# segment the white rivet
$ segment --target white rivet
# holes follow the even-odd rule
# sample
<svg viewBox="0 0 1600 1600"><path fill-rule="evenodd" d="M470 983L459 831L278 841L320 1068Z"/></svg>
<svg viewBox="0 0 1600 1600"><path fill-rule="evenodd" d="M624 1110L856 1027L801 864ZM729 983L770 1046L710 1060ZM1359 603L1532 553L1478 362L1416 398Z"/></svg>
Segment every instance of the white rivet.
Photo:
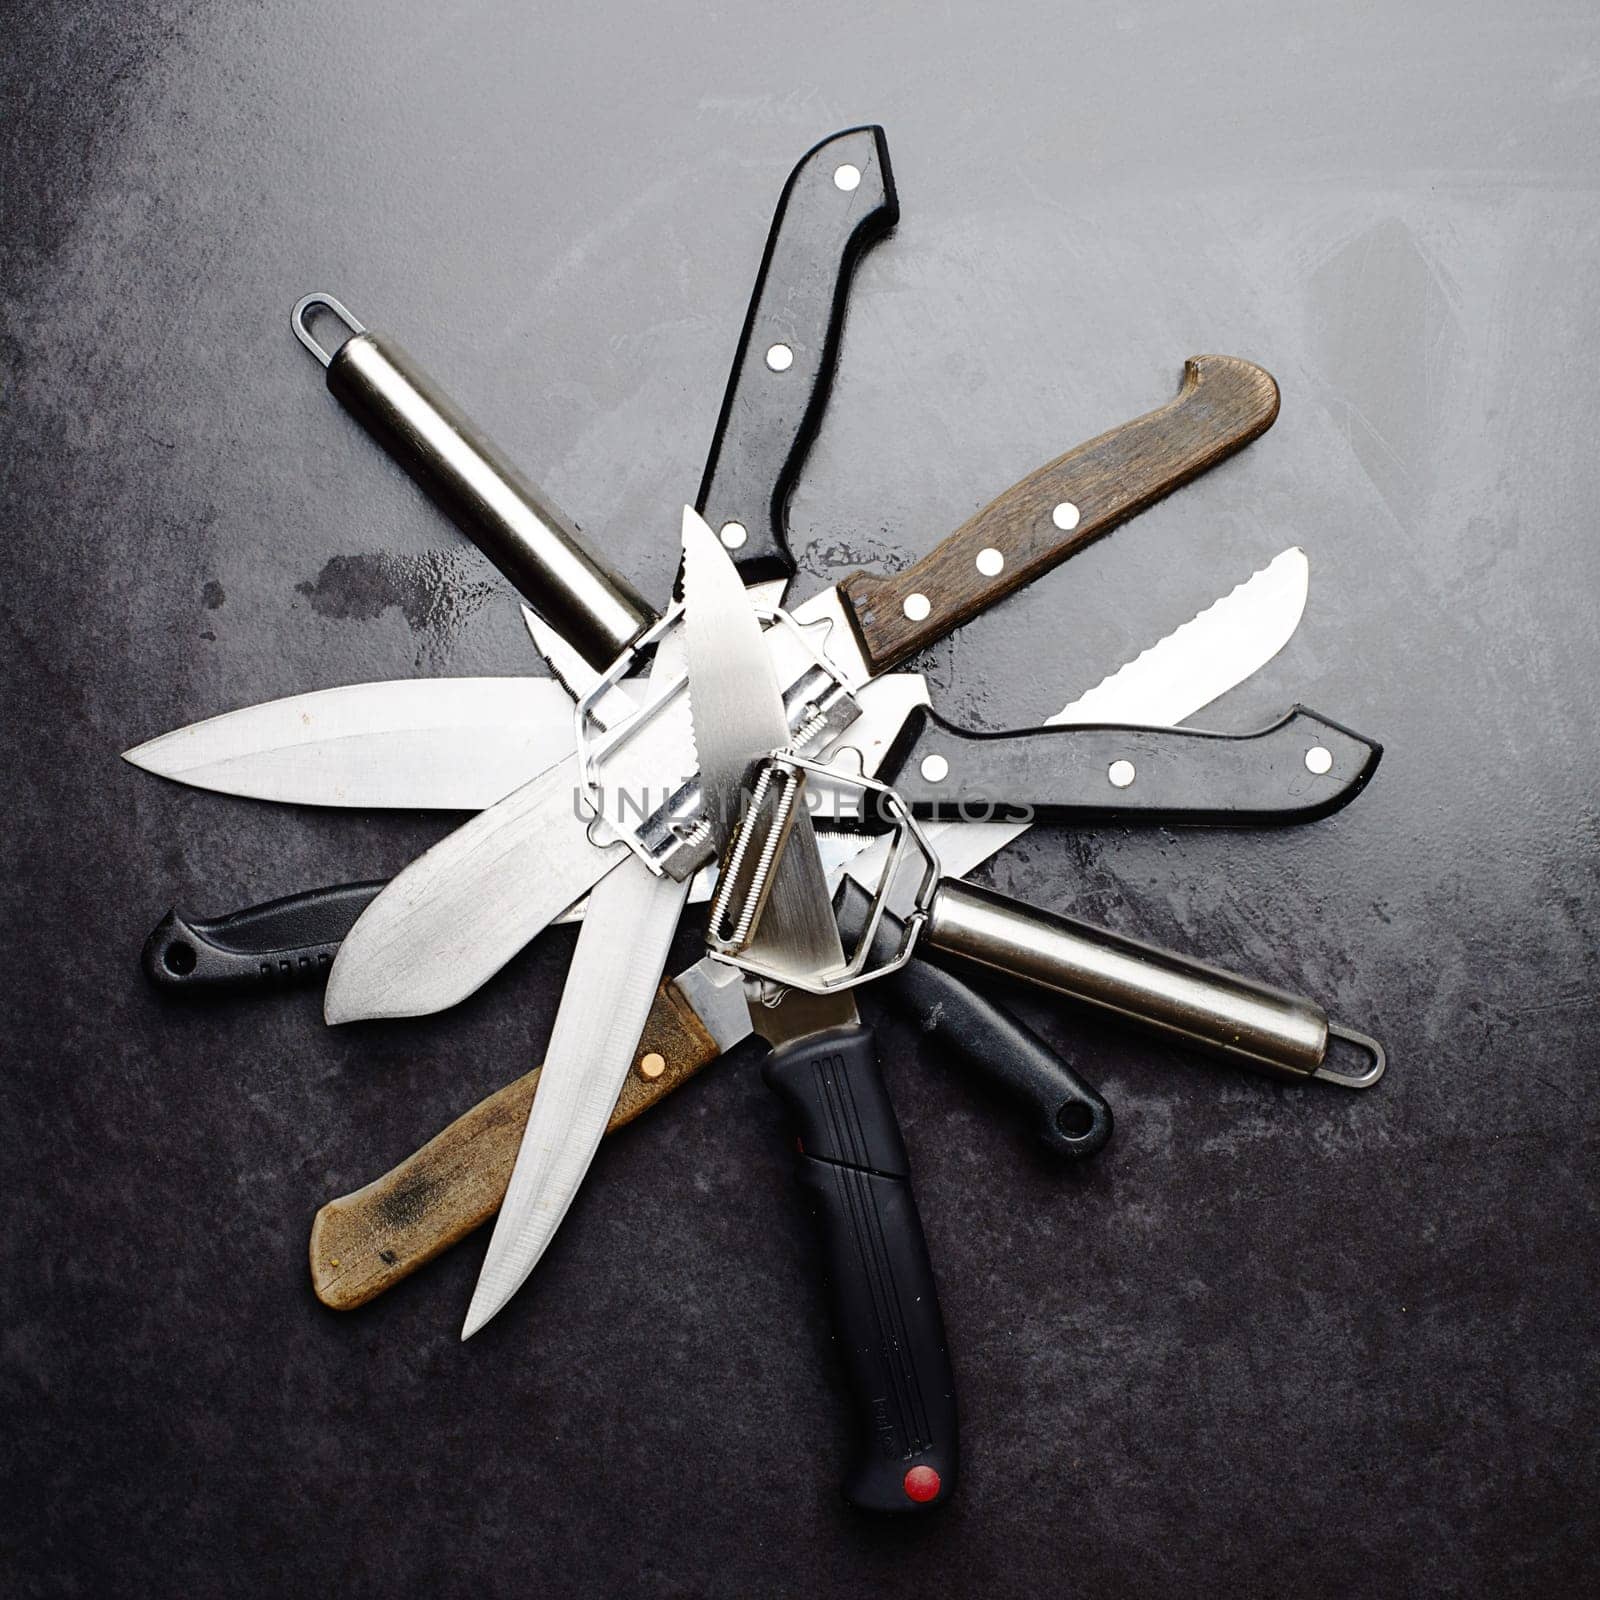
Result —
<svg viewBox="0 0 1600 1600"><path fill-rule="evenodd" d="M766 353L765 359L769 369L775 372L787 371L793 363L794 353L789 345L779 342L769 347Z"/></svg>
<svg viewBox="0 0 1600 1600"><path fill-rule="evenodd" d="M1111 784L1118 789L1126 788L1134 782L1136 770L1132 761L1120 759L1110 764L1108 771L1108 777Z"/></svg>
<svg viewBox="0 0 1600 1600"><path fill-rule="evenodd" d="M837 188L845 192L854 191L860 184L862 175L859 168L849 163L843 163L834 171L833 180Z"/></svg>
<svg viewBox="0 0 1600 1600"><path fill-rule="evenodd" d="M908 619L914 621L926 620L931 611L931 603L926 595L919 593L911 593L903 602L903 612Z"/></svg>
<svg viewBox="0 0 1600 1600"><path fill-rule="evenodd" d="M1333 759L1331 752L1325 747L1318 745L1307 751L1304 759L1307 770L1315 775L1325 775L1331 770Z"/></svg>
<svg viewBox="0 0 1600 1600"><path fill-rule="evenodd" d="M1060 531L1070 531L1078 525L1080 518L1079 508L1070 501L1064 501L1054 507L1051 514L1052 522Z"/></svg>
<svg viewBox="0 0 1600 1600"><path fill-rule="evenodd" d="M1004 558L1001 552L992 546L979 551L975 562L978 572L984 576L991 577L999 575L1004 568Z"/></svg>
<svg viewBox="0 0 1600 1600"><path fill-rule="evenodd" d="M936 753L925 757L920 764L920 773L924 780L931 783L940 783L948 776L949 766L947 759Z"/></svg>
<svg viewBox="0 0 1600 1600"><path fill-rule="evenodd" d="M740 549L748 540L748 531L743 524L735 520L730 520L722 525L719 536L725 547L731 550Z"/></svg>

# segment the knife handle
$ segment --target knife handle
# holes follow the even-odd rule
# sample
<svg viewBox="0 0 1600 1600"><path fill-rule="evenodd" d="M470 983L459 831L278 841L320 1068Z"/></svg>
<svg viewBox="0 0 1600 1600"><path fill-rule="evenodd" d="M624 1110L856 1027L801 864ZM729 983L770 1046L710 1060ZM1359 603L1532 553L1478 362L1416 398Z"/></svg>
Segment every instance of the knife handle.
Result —
<svg viewBox="0 0 1600 1600"><path fill-rule="evenodd" d="M785 543L785 506L822 417L836 364L841 329L854 268L860 256L898 221L898 203L882 128L867 125L837 133L815 145L794 167L779 198L695 505L730 550L745 584L793 576L794 563Z"/></svg>
<svg viewBox="0 0 1600 1600"><path fill-rule="evenodd" d="M275 989L323 980L339 946L356 919L384 886L383 880L323 888L286 897L207 921L185 917L171 909L148 937L140 959L149 982L168 993L197 993L260 988Z"/></svg>
<svg viewBox="0 0 1600 1600"><path fill-rule="evenodd" d="M325 367L328 389L414 481L500 569L529 603L593 667L604 669L656 619L633 588L609 572L585 545L575 525L492 444L396 343L367 330L332 296L314 292L297 303L290 318L294 333ZM343 323L349 336L331 351L320 342L309 321L314 310L330 314Z"/></svg>
<svg viewBox="0 0 1600 1600"><path fill-rule="evenodd" d="M313 1222L309 1246L311 1282L319 1301L335 1310L353 1310L390 1288L487 1221L498 1211L512 1172L542 1069L536 1068L472 1107L395 1167L364 1187L322 1205ZM643 1028L632 1066L605 1131L616 1132L719 1056L719 1046L671 981L660 984Z"/></svg>
<svg viewBox="0 0 1600 1600"><path fill-rule="evenodd" d="M1270 427L1280 408L1277 384L1264 369L1238 358L1208 354L1187 361L1178 397L1164 406L1085 443L1029 475L971 518L919 562L891 575L852 573L838 587L874 676L906 658L1243 447Z"/></svg>
<svg viewBox="0 0 1600 1600"><path fill-rule="evenodd" d="M1001 1007L939 967L914 958L872 987L915 1021L921 1030L969 1069L987 1078L1025 1112L1027 1129L1051 1151L1068 1159L1083 1159L1100 1151L1111 1137L1113 1121L1110 1105L1050 1045ZM835 901L841 935L848 949L859 941L871 909L872 895L846 876ZM904 926L887 911L881 918L871 955L874 961L888 961L899 947Z"/></svg>
<svg viewBox="0 0 1600 1600"><path fill-rule="evenodd" d="M1187 729L1068 725L995 733L962 730L924 706L913 710L885 756L877 777L894 788L918 818L952 821L1029 820L1074 824L1097 821L1194 824L1285 823L1310 821L1339 809L1361 792L1377 767L1382 746L1302 706L1296 706L1275 723L1254 733L1235 735Z"/></svg>
<svg viewBox="0 0 1600 1600"><path fill-rule="evenodd" d="M842 1486L847 1501L863 1510L922 1513L948 1500L957 1483L958 1445L954 1387L933 1272L910 1183L905 1148L877 1063L876 1045L871 1029L857 1025L825 1031L775 1049L763 1068L765 1082L787 1105L798 1137L796 1175L819 1223L834 1333L856 1406L860 1435L858 1455Z"/></svg>

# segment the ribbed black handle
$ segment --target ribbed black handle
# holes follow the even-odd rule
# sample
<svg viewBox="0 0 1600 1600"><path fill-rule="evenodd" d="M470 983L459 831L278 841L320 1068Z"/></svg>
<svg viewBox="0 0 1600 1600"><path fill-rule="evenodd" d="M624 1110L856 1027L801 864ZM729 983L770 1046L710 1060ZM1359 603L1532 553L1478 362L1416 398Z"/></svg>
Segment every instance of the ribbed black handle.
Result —
<svg viewBox="0 0 1600 1600"><path fill-rule="evenodd" d="M1055 1153L1074 1160L1091 1156L1103 1148L1113 1133L1111 1106L1050 1045L1001 1007L949 973L916 959L873 986L963 1065L991 1081L1022 1108L1029 1131ZM860 940L873 897L846 876L834 904L847 948ZM873 961L886 961L899 948L902 924L887 912L880 922L873 949Z"/></svg>
<svg viewBox="0 0 1600 1600"><path fill-rule="evenodd" d="M958 1448L954 1387L933 1273L910 1183L904 1144L878 1068L875 1040L869 1028L854 1026L824 1032L775 1050L764 1067L765 1081L789 1106L798 1137L797 1179L809 1197L819 1225L834 1332L855 1404L860 1436L858 1455L843 1484L846 1500L865 1510L922 1513L947 1500L957 1484Z"/></svg>
<svg viewBox="0 0 1600 1600"><path fill-rule="evenodd" d="M900 730L877 774L921 817L942 820L1037 820L1055 822L1129 821L1192 824L1280 824L1313 820L1340 808L1362 791L1382 756L1380 744L1298 705L1277 722L1254 733L1236 735L1185 729L1084 725L985 733L960 729L926 707L917 707Z"/></svg>
<svg viewBox="0 0 1600 1600"><path fill-rule="evenodd" d="M898 205L882 128L867 126L842 131L817 144L794 168L780 197L742 332L696 505L712 528L722 533L746 584L793 575L794 564L784 539L784 507L821 420L836 364L841 327L854 266L866 248L889 230L898 218Z"/></svg>
<svg viewBox="0 0 1600 1600"><path fill-rule="evenodd" d="M155 986L172 993L198 993L259 988L277 988L319 981L324 978L341 941L385 883L378 881L343 885L290 896L207 921L182 917L174 908L147 938L141 960L147 977Z"/></svg>

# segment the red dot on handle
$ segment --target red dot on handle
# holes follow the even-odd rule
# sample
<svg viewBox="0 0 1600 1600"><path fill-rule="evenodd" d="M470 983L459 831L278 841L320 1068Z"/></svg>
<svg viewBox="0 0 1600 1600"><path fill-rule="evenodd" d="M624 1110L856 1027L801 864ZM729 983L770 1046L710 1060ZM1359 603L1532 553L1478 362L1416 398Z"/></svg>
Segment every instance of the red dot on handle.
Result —
<svg viewBox="0 0 1600 1600"><path fill-rule="evenodd" d="M941 1480L936 1470L926 1464L913 1467L906 1473L903 1483L904 1490L908 1498L915 1502L924 1503L937 1498L941 1488Z"/></svg>

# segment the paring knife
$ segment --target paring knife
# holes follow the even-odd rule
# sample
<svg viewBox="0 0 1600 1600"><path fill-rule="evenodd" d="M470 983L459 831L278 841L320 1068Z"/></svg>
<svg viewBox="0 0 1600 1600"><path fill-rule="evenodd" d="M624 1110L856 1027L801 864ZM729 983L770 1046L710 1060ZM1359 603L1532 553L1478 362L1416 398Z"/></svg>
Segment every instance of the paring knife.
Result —
<svg viewBox="0 0 1600 1600"><path fill-rule="evenodd" d="M796 609L797 622L827 624L821 647L844 679L857 685L862 715L847 737L869 773L877 769L883 740L905 722L903 702L886 711L873 678L1233 452L1268 428L1277 414L1277 386L1264 370L1234 358L1210 356L1189 361L1177 399L1066 454L1007 491L906 572L886 577L857 573ZM575 764L568 761L510 795L457 830L402 872L360 918L333 963L324 1008L329 1022L423 1014L445 1008L473 992L554 918L621 863L627 845L594 843L574 810ZM693 770L685 721L675 705L658 716L630 750L638 787L657 787ZM597 639L592 628L568 641L588 659Z"/></svg>
<svg viewBox="0 0 1600 1600"><path fill-rule="evenodd" d="M308 1245L314 1291L327 1306L347 1310L365 1304L491 1218L501 1203L539 1075L538 1068L471 1108L396 1167L357 1191L327 1202L316 1215ZM1055 722L1106 716L1128 721L1183 720L1249 676L1274 656L1295 632L1306 600L1306 566L1302 553L1291 549L1055 714ZM739 975L706 958L662 985L607 1131L621 1127L750 1033ZM968 869L1027 830L1015 824L934 825L947 868L959 851ZM915 1001L924 1026L936 1031L940 1012L951 1015L936 991ZM886 857L877 844L868 847L863 882L876 886ZM984 1049L992 1023L977 1032L954 1020L954 1037ZM902 974L881 981L874 990L896 992L904 975L927 969L915 959ZM997 1059L990 1064L997 1076L1013 1071L1012 1063ZM1026 1040L1014 1070L1027 1073Z"/></svg>
<svg viewBox="0 0 1600 1600"><path fill-rule="evenodd" d="M773 1046L762 1076L788 1107L797 1137L796 1175L819 1221L836 1343L847 1373L857 1416L857 1456L843 1486L847 1500L864 1509L906 1513L942 1504L955 1489L959 1453L954 1386L934 1276L910 1184L906 1150L878 1065L875 1037L846 990L822 996L790 989L774 995L756 981L742 984L752 1027ZM726 847L738 820L752 762L790 742L790 730L777 671L737 572L709 526L687 506L684 513L683 614L689 697L705 807L719 851ZM819 975L844 964L845 957L810 819L803 806L794 813L756 941L771 956Z"/></svg>

